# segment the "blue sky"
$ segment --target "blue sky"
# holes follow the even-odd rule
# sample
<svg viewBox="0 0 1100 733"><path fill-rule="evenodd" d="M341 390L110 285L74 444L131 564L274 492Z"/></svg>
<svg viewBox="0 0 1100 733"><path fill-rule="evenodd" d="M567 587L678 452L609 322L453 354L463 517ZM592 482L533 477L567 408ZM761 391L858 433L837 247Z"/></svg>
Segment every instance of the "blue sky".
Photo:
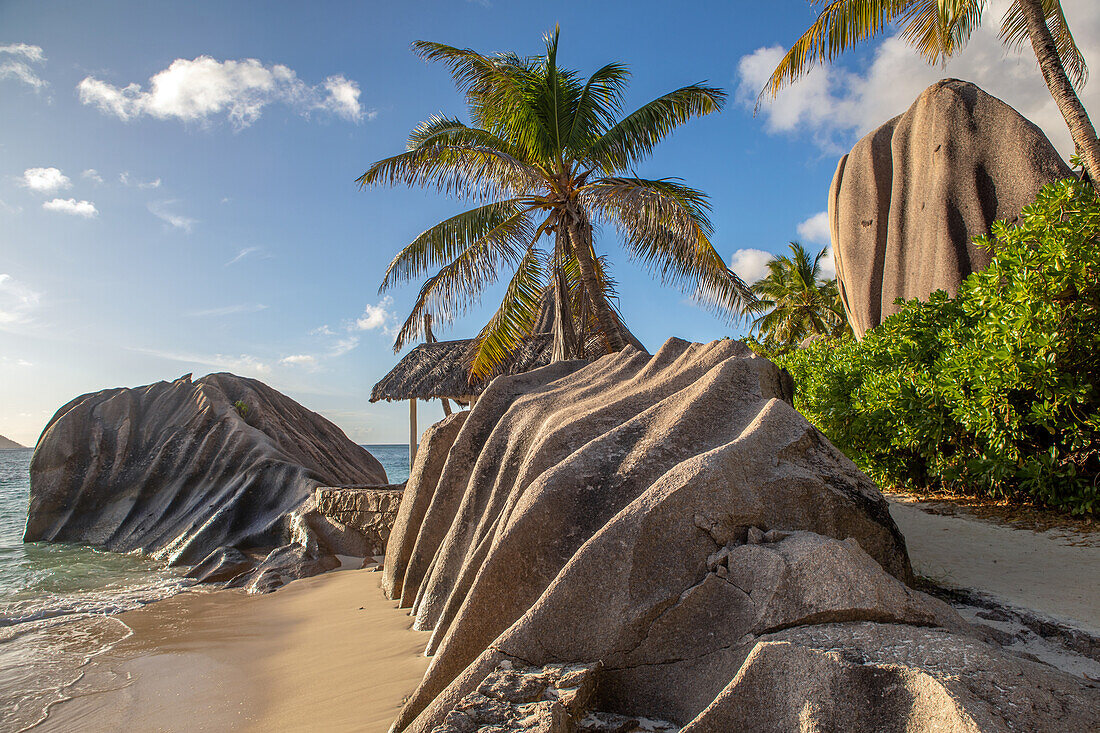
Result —
<svg viewBox="0 0 1100 733"><path fill-rule="evenodd" d="M712 196L717 248L744 277L756 277L768 255L795 238L818 249L828 243L823 211L836 160L862 134L904 110L925 86L946 75L972 80L1010 103L1045 129L1064 153L1069 140L1031 57L1006 51L995 39L1001 1L968 49L945 69L927 67L896 38L887 37L810 76L753 115L754 94L782 51L816 17L809 3L517 2L144 3L140 2L62 3L48 0L6 0L0 7L0 434L31 445L56 407L84 392L225 370L262 379L337 423L359 442L402 442L407 436L407 406L368 403L371 386L396 363L391 331L408 313L416 286L378 295L380 277L393 254L423 229L460 210L462 203L431 192L403 189L358 190L353 181L375 160L400 151L411 127L434 112L465 112L445 70L422 62L408 50L412 40L429 39L486 51L540 52L542 34L561 24L560 63L589 73L610 60L626 62L634 73L626 105L632 108L676 87L705 79L731 92L725 112L687 124L637 169L645 177L679 176ZM663 287L618 253L617 235L603 231L596 247L612 255L624 317L651 350L671 335L705 341L745 331L695 307L676 289ZM1100 3L1065 0L1067 15L1087 60L1100 63ZM439 336L472 336L492 311L498 290ZM1100 83L1092 82L1082 96L1094 115L1100 114ZM422 426L441 412L425 405Z"/></svg>

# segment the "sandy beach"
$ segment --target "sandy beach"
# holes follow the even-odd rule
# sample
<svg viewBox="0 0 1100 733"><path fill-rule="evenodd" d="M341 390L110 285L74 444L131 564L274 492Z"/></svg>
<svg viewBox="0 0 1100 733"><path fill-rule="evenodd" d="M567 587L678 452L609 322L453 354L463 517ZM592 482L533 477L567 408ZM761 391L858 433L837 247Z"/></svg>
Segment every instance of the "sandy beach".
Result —
<svg viewBox="0 0 1100 733"><path fill-rule="evenodd" d="M72 699L56 705L36 731L309 731L386 731L402 703L417 685L429 661L421 654L428 635L410 630L411 618L382 596L378 573L367 570L345 570L298 581L268 596L246 596L235 590L182 594L120 616L135 633L109 652L95 659Z"/></svg>

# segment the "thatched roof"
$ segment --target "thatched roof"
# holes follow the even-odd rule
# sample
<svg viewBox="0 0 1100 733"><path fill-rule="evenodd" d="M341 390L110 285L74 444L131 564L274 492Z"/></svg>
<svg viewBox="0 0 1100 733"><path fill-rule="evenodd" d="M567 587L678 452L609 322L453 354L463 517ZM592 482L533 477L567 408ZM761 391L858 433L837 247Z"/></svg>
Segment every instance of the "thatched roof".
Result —
<svg viewBox="0 0 1100 733"><path fill-rule="evenodd" d="M371 403L383 400L397 401L416 398L425 400L441 398L455 399L479 395L491 380L478 380L471 382L469 375L470 355L474 339L461 339L420 344L406 355L395 367L374 386L370 399ZM510 363L507 374L518 374L550 364L553 342L553 334L537 334L528 338Z"/></svg>
<svg viewBox="0 0 1100 733"><path fill-rule="evenodd" d="M457 340L422 343L412 350L385 376L373 387L370 402L383 400L398 401L410 399L461 399L480 395L493 379L470 380L469 371L473 359L474 339ZM510 358L505 374L520 374L550 364L553 352L553 325L556 311L551 291L548 287L543 296L533 335L527 337L522 345ZM588 359L595 360L606 353L604 341L599 335L591 334L586 341L584 350ZM624 335L628 343L643 351L644 347L629 330L624 328Z"/></svg>

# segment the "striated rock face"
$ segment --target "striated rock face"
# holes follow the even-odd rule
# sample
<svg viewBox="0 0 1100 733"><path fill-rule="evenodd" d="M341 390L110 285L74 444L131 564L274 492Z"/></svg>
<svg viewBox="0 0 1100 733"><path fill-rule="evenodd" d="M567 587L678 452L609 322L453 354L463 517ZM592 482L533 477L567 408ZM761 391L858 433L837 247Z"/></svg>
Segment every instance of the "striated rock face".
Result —
<svg viewBox="0 0 1100 733"><path fill-rule="evenodd" d="M451 447L422 521L393 532L386 561L395 578L400 572L397 550L410 543L424 551L417 573L407 564L401 586L388 589L414 610L416 628L434 630L428 650L435 655L427 675L398 720L398 729L429 730L503 658L497 648L537 666L557 661L604 661L603 689L637 690L608 711L646 714L628 707L652 697L674 669L666 654L688 655L693 644L723 646L714 634L741 634L817 613L834 613L826 597L808 610L747 604L718 573L729 564L715 553L763 538L768 530L809 530L831 538L835 548L821 555L845 567L872 568L895 587L894 604L881 618L913 618L925 623L954 618L941 603L910 595L901 582L912 576L903 541L874 485L790 406L790 377L737 342L726 340L703 345L672 339L654 357L629 348L583 367L567 363L494 382L465 419ZM786 566L805 568L795 539L787 555L751 549L767 577L796 583ZM667 615L682 593L712 577L698 592L704 608L722 618L695 618L691 627ZM836 612L849 619L869 614L886 591L874 587ZM610 680L655 663L650 682ZM403 504L434 488L412 477ZM699 694L673 685L662 697ZM667 638L651 628L660 617L669 625ZM847 598L830 587L823 595Z"/></svg>
<svg viewBox="0 0 1100 733"><path fill-rule="evenodd" d="M1014 220L1044 185L1073 175L1041 130L1009 106L966 81L947 79L928 87L905 113L891 120L862 138L839 163L830 190L828 209L838 282L850 323L859 337L897 311L894 299L924 298L939 288L953 294L966 276L989 265L990 254L972 244L971 238L988 233L994 220Z"/></svg>
<svg viewBox="0 0 1100 733"><path fill-rule="evenodd" d="M696 730L978 730L1058 730L1064 720L1083 730L1100 724L1097 688L1041 665L1021 661L981 642L950 606L906 586L912 576L905 547L880 494L859 471L790 406L790 382L775 366L732 340L693 345L672 338L654 357L629 348L585 366L566 364L494 381L462 423L444 422L425 439L387 552L387 592L412 608L417 627L432 630L429 670L394 724L393 731L448 733L469 730ZM556 678L566 669L582 671L564 685ZM433 485L440 458L431 451L448 451ZM410 572L421 550L421 570Z"/></svg>
<svg viewBox="0 0 1100 733"><path fill-rule="evenodd" d="M141 550L179 565L195 565L208 558L199 572L222 578L235 573L242 585L267 574L257 589L274 587L302 573L332 566L332 554L347 551L332 540L341 534L330 526L322 542L315 530L326 522L317 512L313 492L318 485L386 484L384 468L370 453L350 441L336 426L261 382L228 374L213 374L193 382L189 376L134 389L112 389L79 397L60 409L47 426L32 457L30 501L25 539L88 544L119 552ZM260 567L247 578L249 562Z"/></svg>

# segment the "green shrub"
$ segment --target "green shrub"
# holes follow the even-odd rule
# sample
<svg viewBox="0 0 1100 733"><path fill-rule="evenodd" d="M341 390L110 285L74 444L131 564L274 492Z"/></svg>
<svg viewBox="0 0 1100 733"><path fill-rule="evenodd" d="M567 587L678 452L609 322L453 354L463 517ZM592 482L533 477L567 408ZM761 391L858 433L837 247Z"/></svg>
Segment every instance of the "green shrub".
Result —
<svg viewBox="0 0 1100 733"><path fill-rule="evenodd" d="M1100 384L1100 201L1091 186L1070 180L1043 188L1036 202L1023 210L1018 225L994 224L994 239L975 240L992 251L992 265L966 279L953 299L940 290L923 303L913 300L858 342L850 338L820 340L803 349L772 357L796 377L796 406L879 484L909 489L945 489L1000 498L1023 498L1082 515L1100 510Z"/></svg>

